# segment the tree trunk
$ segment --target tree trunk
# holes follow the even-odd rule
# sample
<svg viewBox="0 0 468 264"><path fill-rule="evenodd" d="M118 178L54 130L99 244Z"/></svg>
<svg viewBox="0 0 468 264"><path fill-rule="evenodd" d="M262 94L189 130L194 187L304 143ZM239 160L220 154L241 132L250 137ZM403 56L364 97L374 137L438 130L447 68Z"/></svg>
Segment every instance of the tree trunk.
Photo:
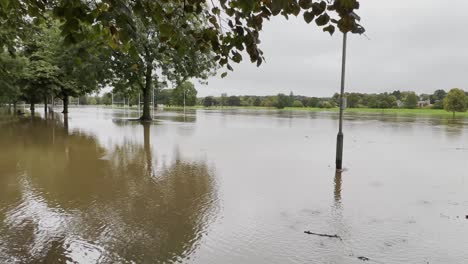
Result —
<svg viewBox="0 0 468 264"><path fill-rule="evenodd" d="M62 113L67 114L68 114L68 109L69 99L68 95L65 95L63 99L63 109Z"/></svg>
<svg viewBox="0 0 468 264"><path fill-rule="evenodd" d="M63 117L64 127L66 133L68 136L68 130L69 126L68 121L68 113L64 113Z"/></svg>
<svg viewBox="0 0 468 264"><path fill-rule="evenodd" d="M13 112L16 113L17 109L17 103L15 102L13 102Z"/></svg>
<svg viewBox="0 0 468 264"><path fill-rule="evenodd" d="M44 113L47 114L48 112L48 103L47 96L45 96L44 99Z"/></svg>
<svg viewBox="0 0 468 264"><path fill-rule="evenodd" d="M35 113L35 104L31 102L30 105L31 116L32 115L36 114Z"/></svg>
<svg viewBox="0 0 468 264"><path fill-rule="evenodd" d="M147 122L141 122L143 123L144 133L144 148L146 159L146 165L148 176L152 176L153 175L151 150L150 137L150 126L151 124Z"/></svg>
<svg viewBox="0 0 468 264"><path fill-rule="evenodd" d="M145 86L143 92L143 113L140 119L140 120L144 121L148 121L152 120L152 118L150 112L150 97L152 86L152 71L153 67L152 66L152 62L147 62L147 66L145 80Z"/></svg>
<svg viewBox="0 0 468 264"><path fill-rule="evenodd" d="M455 110L453 113L453 119L455 119Z"/></svg>

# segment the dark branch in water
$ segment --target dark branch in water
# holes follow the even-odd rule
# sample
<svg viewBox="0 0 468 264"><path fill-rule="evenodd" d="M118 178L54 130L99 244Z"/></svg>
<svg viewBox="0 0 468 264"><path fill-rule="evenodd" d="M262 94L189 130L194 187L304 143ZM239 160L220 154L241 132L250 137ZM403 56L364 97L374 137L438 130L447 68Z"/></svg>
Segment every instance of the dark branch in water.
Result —
<svg viewBox="0 0 468 264"><path fill-rule="evenodd" d="M337 238L341 240L343 239L339 236L335 234L335 235L324 234L316 233L309 231L304 231L304 233L311 235L321 236L322 237Z"/></svg>

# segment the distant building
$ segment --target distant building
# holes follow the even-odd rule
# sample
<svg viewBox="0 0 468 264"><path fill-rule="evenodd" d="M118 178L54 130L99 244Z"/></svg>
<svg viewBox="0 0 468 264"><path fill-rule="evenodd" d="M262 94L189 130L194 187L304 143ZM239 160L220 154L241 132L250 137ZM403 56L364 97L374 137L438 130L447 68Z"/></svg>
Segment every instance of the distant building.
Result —
<svg viewBox="0 0 468 264"><path fill-rule="evenodd" d="M418 101L418 107L420 108L428 106L432 105L431 104L429 99L425 100L422 100Z"/></svg>
<svg viewBox="0 0 468 264"><path fill-rule="evenodd" d="M404 107L404 102L400 101L402 100L397 100L396 103L397 103L397 107L402 108L400 107Z"/></svg>

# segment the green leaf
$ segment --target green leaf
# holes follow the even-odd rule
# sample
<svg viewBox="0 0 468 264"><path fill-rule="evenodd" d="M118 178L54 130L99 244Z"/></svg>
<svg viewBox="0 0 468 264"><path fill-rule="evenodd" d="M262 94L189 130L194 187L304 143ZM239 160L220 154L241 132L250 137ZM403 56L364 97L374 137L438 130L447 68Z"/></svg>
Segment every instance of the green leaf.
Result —
<svg viewBox="0 0 468 264"><path fill-rule="evenodd" d="M299 0L299 2L298 2L300 7L303 9L310 9L308 8L312 7L312 0Z"/></svg>
<svg viewBox="0 0 468 264"><path fill-rule="evenodd" d="M318 26L323 26L327 24L330 20L330 19L329 15L325 13L325 14L320 15L315 21Z"/></svg>
<svg viewBox="0 0 468 264"><path fill-rule="evenodd" d="M173 33L173 27L171 25L167 24L162 24L162 26L161 24L159 28L161 33L161 34L167 37L172 37Z"/></svg>
<svg viewBox="0 0 468 264"><path fill-rule="evenodd" d="M216 15L220 15L220 9L218 7L214 7L213 9L212 7L212 13Z"/></svg>
<svg viewBox="0 0 468 264"><path fill-rule="evenodd" d="M234 52L234 54L232 58L233 61L237 63L240 63L242 61L242 57L240 53L236 52Z"/></svg>
<svg viewBox="0 0 468 264"><path fill-rule="evenodd" d="M306 23L311 23L313 20L315 15L311 12L304 12L304 19Z"/></svg>
<svg viewBox="0 0 468 264"><path fill-rule="evenodd" d="M225 78L226 77L228 73L227 72L223 72L221 75L221 78Z"/></svg>
<svg viewBox="0 0 468 264"><path fill-rule="evenodd" d="M323 13L326 9L326 2L323 1L319 3L313 3L312 7L312 11L314 14L315 15L319 15Z"/></svg>
<svg viewBox="0 0 468 264"><path fill-rule="evenodd" d="M323 29L324 32L329 32L331 36L332 35L333 35L335 31L335 27L332 25L330 25L324 28Z"/></svg>
<svg viewBox="0 0 468 264"><path fill-rule="evenodd" d="M271 5L271 13L275 16L279 14L288 4L289 1L287 0L272 0Z"/></svg>

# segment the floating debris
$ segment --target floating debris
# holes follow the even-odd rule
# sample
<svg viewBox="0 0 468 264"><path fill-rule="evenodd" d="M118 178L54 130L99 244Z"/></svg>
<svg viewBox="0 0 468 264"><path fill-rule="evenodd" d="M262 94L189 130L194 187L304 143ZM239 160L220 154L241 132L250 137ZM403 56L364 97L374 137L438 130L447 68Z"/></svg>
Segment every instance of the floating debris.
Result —
<svg viewBox="0 0 468 264"><path fill-rule="evenodd" d="M304 233L311 235L321 236L322 237L337 238L341 240L343 239L339 236L335 234L335 235L324 234L316 233L309 231L304 231Z"/></svg>

